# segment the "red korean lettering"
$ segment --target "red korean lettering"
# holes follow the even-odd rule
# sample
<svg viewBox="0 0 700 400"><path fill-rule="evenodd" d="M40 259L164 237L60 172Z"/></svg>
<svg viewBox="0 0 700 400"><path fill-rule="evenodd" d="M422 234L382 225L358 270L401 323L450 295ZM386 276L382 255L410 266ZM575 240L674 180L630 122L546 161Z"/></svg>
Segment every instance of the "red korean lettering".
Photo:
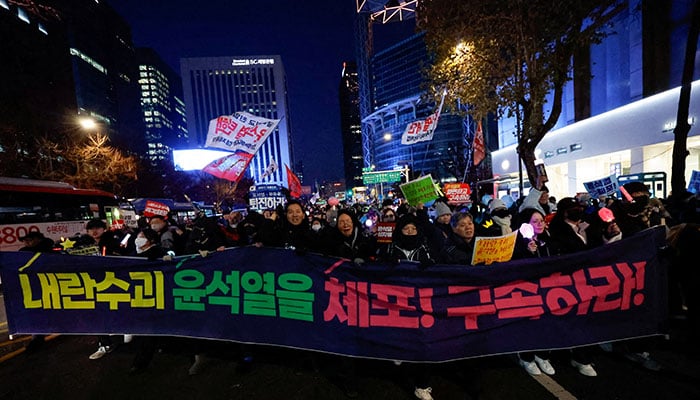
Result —
<svg viewBox="0 0 700 400"><path fill-rule="evenodd" d="M348 316L342 302L342 295L346 290L345 285L339 282L337 278L330 278L330 280L325 282L324 288L329 294L329 302L327 307L324 311L323 315L326 322L333 320L334 318L338 318L339 322L344 323L348 320Z"/></svg>
<svg viewBox="0 0 700 400"><path fill-rule="evenodd" d="M470 330L478 329L478 325L477 318L482 315L496 314L496 307L492 302L491 292L489 287L457 286L448 286L448 294L460 294L478 291L479 300L477 305L473 305L458 307L447 307L447 313L448 317L464 317L465 321L465 329Z"/></svg>
<svg viewBox="0 0 700 400"><path fill-rule="evenodd" d="M494 288L495 305L498 310L498 318L519 318L523 317L538 318L544 313L542 296L538 294L539 290L538 284L525 281L517 281Z"/></svg>
<svg viewBox="0 0 700 400"><path fill-rule="evenodd" d="M545 298L545 302L549 310L553 315L562 316L571 311L578 302L577 297L569 290L565 289L565 287L570 287L574 284L570 275L562 275L558 272L540 279L540 288L545 289L549 289L546 293Z"/></svg>
<svg viewBox="0 0 700 400"><path fill-rule="evenodd" d="M227 117L221 117L217 119L215 131L215 134L219 134L230 135L238 128L238 124L231 119Z"/></svg>
<svg viewBox="0 0 700 400"><path fill-rule="evenodd" d="M377 297L372 302L372 309L377 310L384 310L388 313L384 315L370 315L370 326L376 326L410 328L419 328L418 318L401 315L401 311L415 311L416 307L409 305L407 301L415 295L415 288L392 285L376 284L371 285L371 293ZM391 302L390 299L395 299L395 302Z"/></svg>

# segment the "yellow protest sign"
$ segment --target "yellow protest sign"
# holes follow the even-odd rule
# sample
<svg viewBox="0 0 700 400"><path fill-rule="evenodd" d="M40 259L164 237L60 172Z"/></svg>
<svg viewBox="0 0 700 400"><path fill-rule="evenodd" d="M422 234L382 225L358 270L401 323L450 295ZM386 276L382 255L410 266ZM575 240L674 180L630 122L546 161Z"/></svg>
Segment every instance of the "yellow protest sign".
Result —
<svg viewBox="0 0 700 400"><path fill-rule="evenodd" d="M489 265L494 262L506 262L511 260L516 242L517 235L517 231L507 235L495 237L477 237L475 240L475 244L471 264L476 265L482 263Z"/></svg>

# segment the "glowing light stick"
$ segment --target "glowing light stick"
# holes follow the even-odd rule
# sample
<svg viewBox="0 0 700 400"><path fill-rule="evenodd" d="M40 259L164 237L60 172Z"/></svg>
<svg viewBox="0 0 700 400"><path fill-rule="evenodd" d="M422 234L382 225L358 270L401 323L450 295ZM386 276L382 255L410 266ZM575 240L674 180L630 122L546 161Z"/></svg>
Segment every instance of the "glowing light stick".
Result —
<svg viewBox="0 0 700 400"><path fill-rule="evenodd" d="M528 223L524 223L520 226L519 231L522 236L527 239L532 239L535 235L533 226Z"/></svg>
<svg viewBox="0 0 700 400"><path fill-rule="evenodd" d="M615 218L612 211L608 208L605 207L598 210L598 214L601 219L606 223L608 223L612 222Z"/></svg>

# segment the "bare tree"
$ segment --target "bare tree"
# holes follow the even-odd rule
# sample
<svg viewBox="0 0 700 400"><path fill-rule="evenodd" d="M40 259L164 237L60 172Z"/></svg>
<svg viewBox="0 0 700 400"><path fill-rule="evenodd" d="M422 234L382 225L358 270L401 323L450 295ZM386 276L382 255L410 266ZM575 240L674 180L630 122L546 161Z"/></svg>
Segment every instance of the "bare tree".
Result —
<svg viewBox="0 0 700 400"><path fill-rule="evenodd" d="M558 0L422 0L418 10L418 28L425 31L428 48L434 56L434 61L427 73L435 99L446 88L452 104L456 104L457 100L470 104L469 112L478 120L491 111L498 116L517 117L521 123L517 149L525 165L530 182L534 184L536 177L534 149L554 126L561 114L564 85L571 77L573 56L579 51L602 40L607 34L605 29L612 18L628 4L623 0L562 1ZM551 94L553 100L548 105L547 96Z"/></svg>

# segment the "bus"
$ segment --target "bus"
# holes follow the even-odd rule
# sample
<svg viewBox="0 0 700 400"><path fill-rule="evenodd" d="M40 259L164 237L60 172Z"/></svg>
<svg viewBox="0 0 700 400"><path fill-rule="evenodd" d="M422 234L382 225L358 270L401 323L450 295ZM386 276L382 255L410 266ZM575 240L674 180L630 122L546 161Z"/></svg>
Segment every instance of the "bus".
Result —
<svg viewBox="0 0 700 400"><path fill-rule="evenodd" d="M76 188L69 183L18 178L0 177L0 251L15 251L22 247L20 238L33 231L41 232L45 236L55 241L83 233L86 220L100 218L106 221L109 226L119 227L123 224L135 226L135 213L117 198L114 194L99 190Z"/></svg>

